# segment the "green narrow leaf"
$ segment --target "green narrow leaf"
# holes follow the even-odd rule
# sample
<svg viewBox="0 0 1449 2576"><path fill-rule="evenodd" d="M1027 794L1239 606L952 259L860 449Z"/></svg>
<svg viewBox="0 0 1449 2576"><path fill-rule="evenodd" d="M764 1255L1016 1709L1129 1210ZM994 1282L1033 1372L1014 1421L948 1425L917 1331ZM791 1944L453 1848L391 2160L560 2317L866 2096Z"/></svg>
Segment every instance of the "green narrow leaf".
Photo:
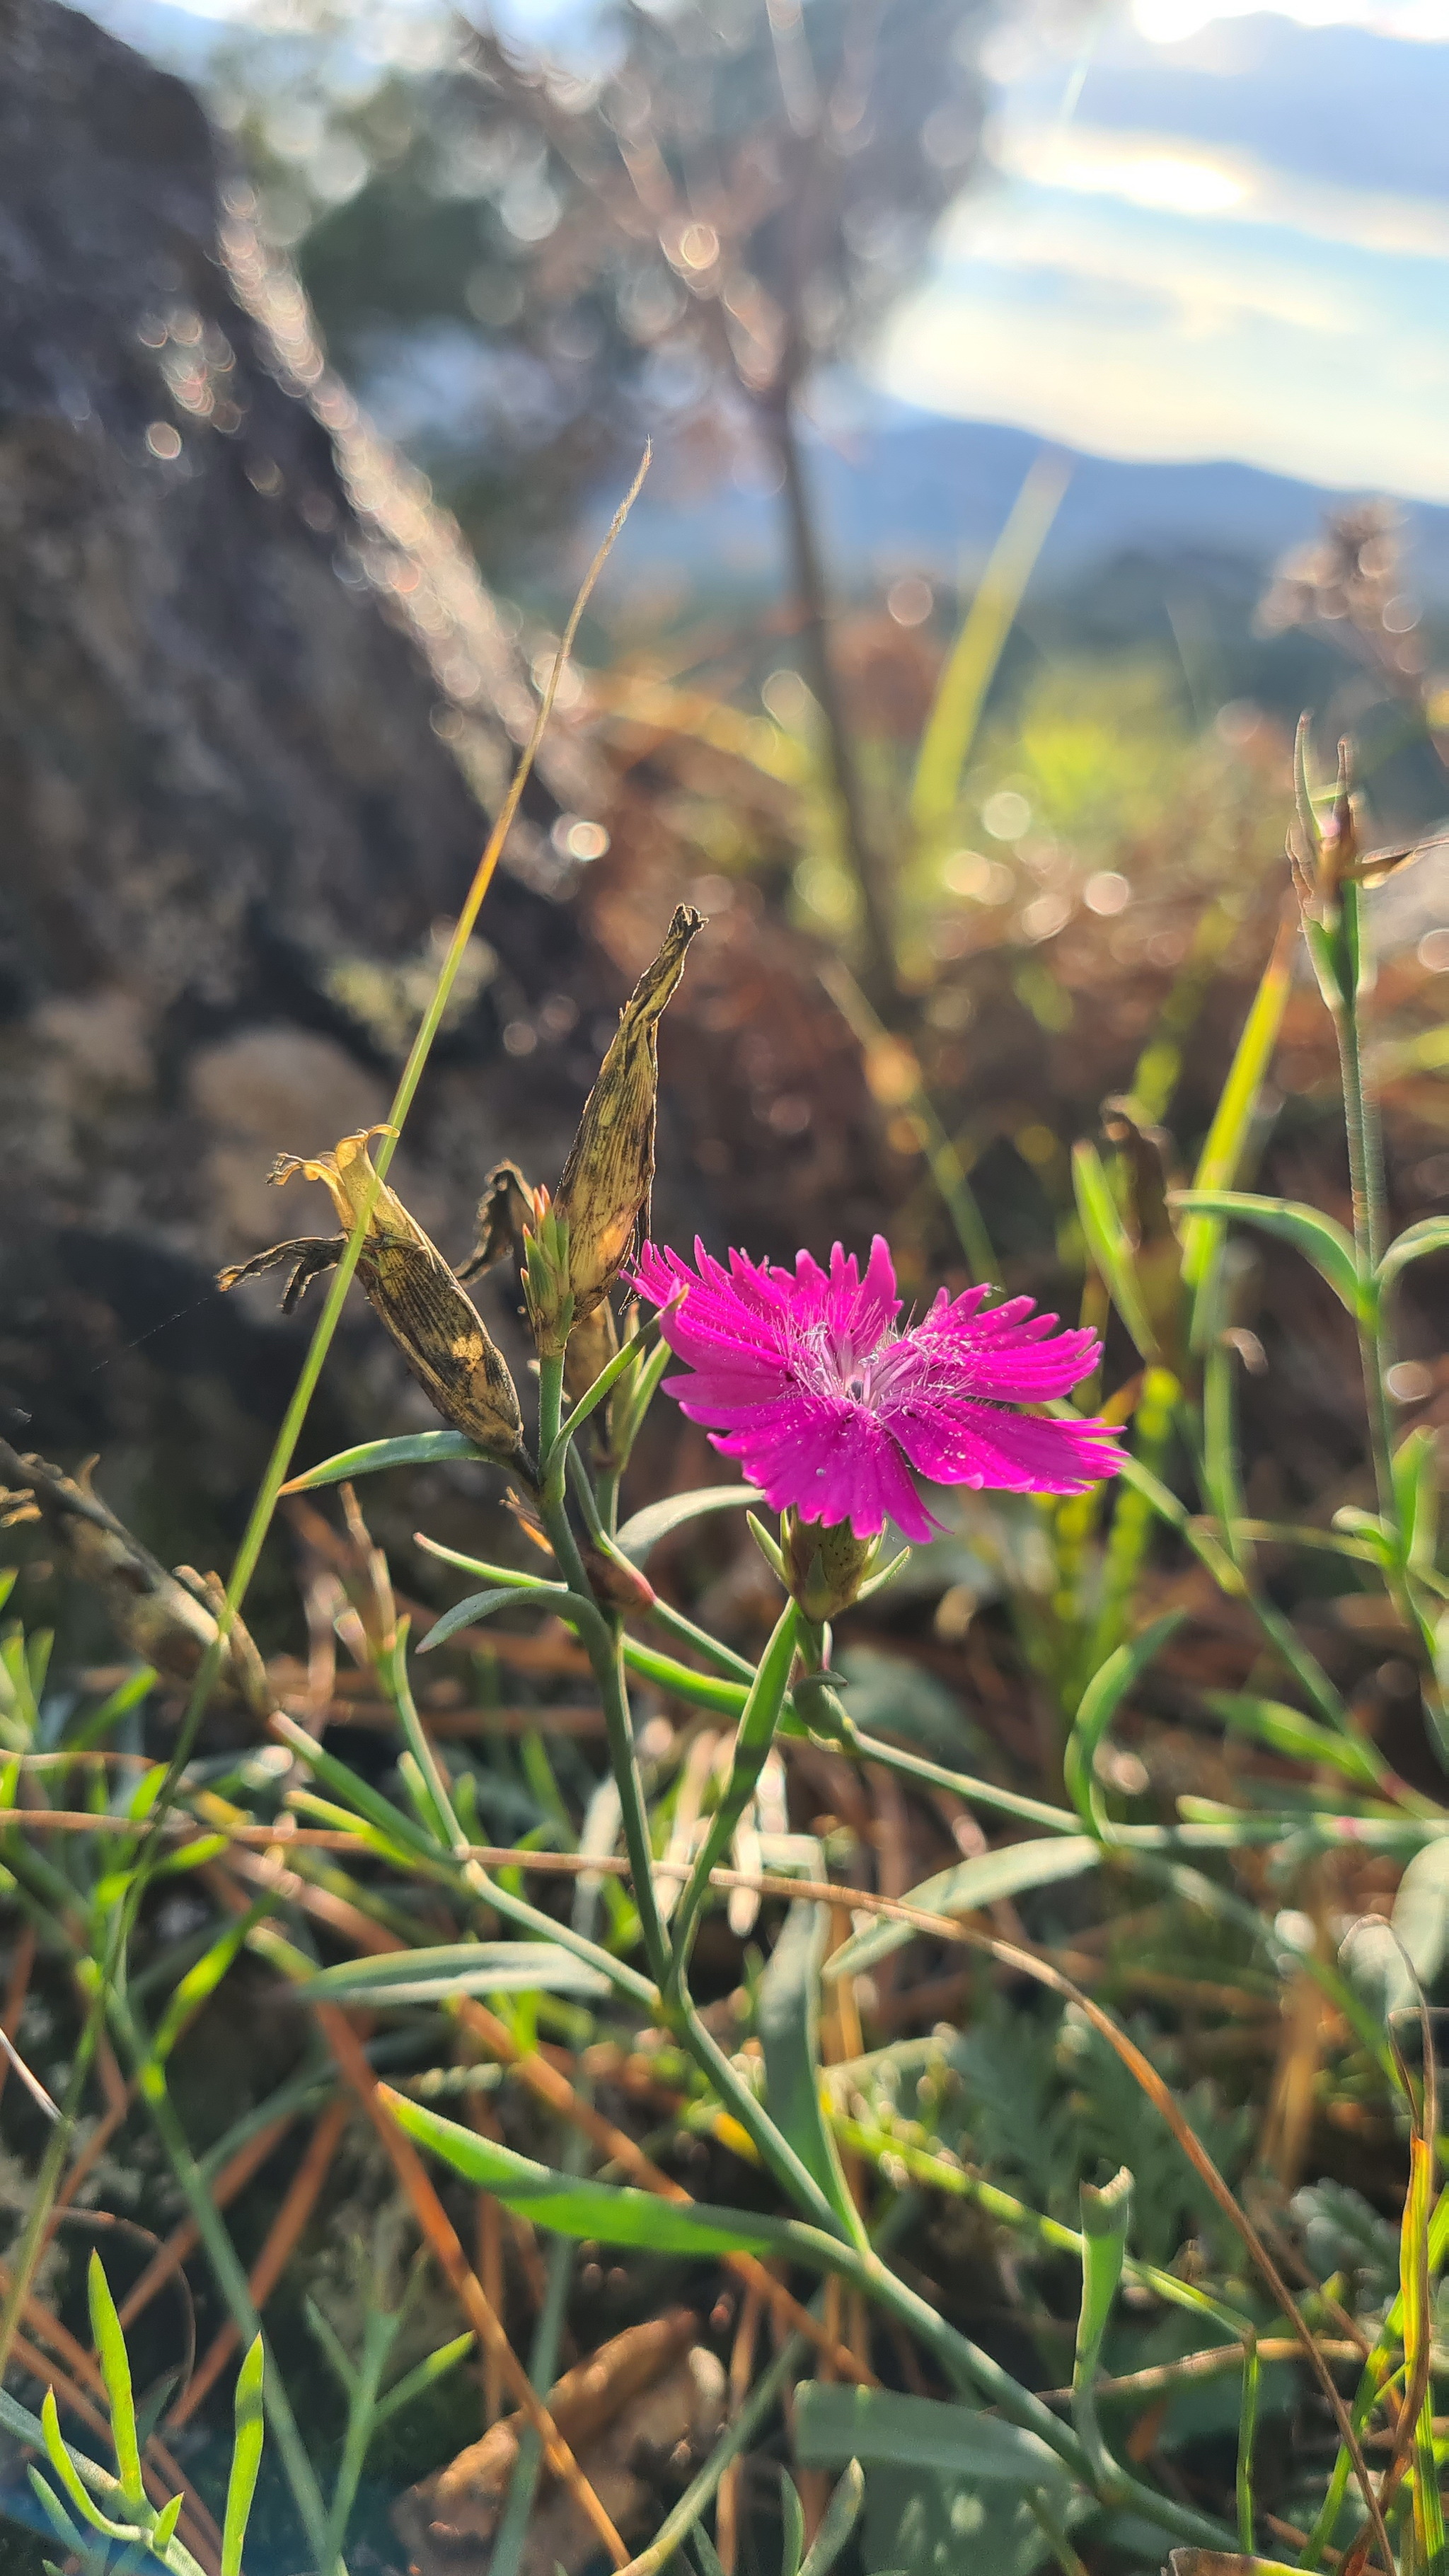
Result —
<svg viewBox="0 0 1449 2576"><path fill-rule="evenodd" d="M664 1375L676 1355L662 1339L639 1370L634 1384L626 1388L615 1408L615 1453L627 1460Z"/></svg>
<svg viewBox="0 0 1449 2576"><path fill-rule="evenodd" d="M466 1598L443 1615L420 1641L418 1651L423 1654L435 1650L462 1629L484 1620L500 1609L518 1604L545 1604L559 1611L574 1598L563 1584L543 1586L535 1584L513 1584L477 1593ZM576 1604L581 1609L588 1605Z"/></svg>
<svg viewBox="0 0 1449 2576"><path fill-rule="evenodd" d="M805 2547L805 2519L797 2488L788 2473L781 2471L782 2545L781 2576L799 2576Z"/></svg>
<svg viewBox="0 0 1449 2576"><path fill-rule="evenodd" d="M434 1465L454 1460L487 1462L485 1454L466 1436L453 1431L439 1431L364 1443L320 1463L290 1480L281 1490L285 1494L306 1492L389 1468L410 1465Z"/></svg>
<svg viewBox="0 0 1449 2576"><path fill-rule="evenodd" d="M220 2576L241 2576L243 2548L259 2472L264 2438L264 2345L259 2332L244 2358L237 2376L234 2404L234 2437L224 2516Z"/></svg>
<svg viewBox="0 0 1449 2576"><path fill-rule="evenodd" d="M1101 2188L1083 2184L1079 2193L1082 2225L1082 2295L1076 2338L1073 2391L1090 2391L1097 2369L1104 2336L1119 2285L1125 2256L1133 2190L1133 2176L1124 2166L1110 2182Z"/></svg>
<svg viewBox="0 0 1449 2576"><path fill-rule="evenodd" d="M701 1517L731 1508L748 1508L766 1499L761 1489L744 1483L701 1488L666 1497L632 1515L617 1533L616 1547L636 1565L643 1566L653 1548L677 1529Z"/></svg>
<svg viewBox="0 0 1449 2576"><path fill-rule="evenodd" d="M1388 1247L1379 1265L1377 1275L1380 1284L1386 1286L1407 1265L1437 1251L1449 1249L1449 1216L1438 1216L1421 1220L1408 1228Z"/></svg>
<svg viewBox="0 0 1449 2576"><path fill-rule="evenodd" d="M1060 2496L1069 2479L1063 2463L1036 2434L967 2407L887 2390L813 2381L802 2384L796 2391L796 2448L802 2466L841 2466L851 2461L920 2469L1018 2489L1046 2489Z"/></svg>
<svg viewBox="0 0 1449 2576"><path fill-rule="evenodd" d="M184 2499L179 2492L158 2513L151 2535L151 2547L154 2554L162 2557L170 2547L177 2529Z"/></svg>
<svg viewBox="0 0 1449 2576"><path fill-rule="evenodd" d="M1251 2552L1254 2544L1254 2456L1261 2386L1261 2365L1255 2337L1245 2350L1241 2389L1236 2478L1236 2498L1240 2541L1245 2552Z"/></svg>
<svg viewBox="0 0 1449 2576"><path fill-rule="evenodd" d="M297 1722L279 1714L272 1721L273 1732L286 1742L310 1771L377 1829L384 1838L417 1860L437 1861L436 1842L352 1768L321 1746Z"/></svg>
<svg viewBox="0 0 1449 2576"><path fill-rule="evenodd" d="M1332 1219L1306 1204L1246 1193L1194 1189L1171 1193L1171 1205L1191 1216L1219 1217L1252 1225L1290 1244L1310 1261L1352 1315L1360 1314L1362 1295L1353 1242L1345 1230Z"/></svg>
<svg viewBox="0 0 1449 2576"><path fill-rule="evenodd" d="M481 1578L488 1584L502 1587L517 1586L544 1591L549 1590L551 1579L515 1567L499 1566L448 1546L421 1531L413 1533L415 1544L431 1556Z"/></svg>
<svg viewBox="0 0 1449 2576"><path fill-rule="evenodd" d="M128 2538L135 2527L110 2520L96 2506L82 2482L63 2437L53 2390L48 2388L42 2406L41 2423L47 2456L72 2503L88 2525L112 2538Z"/></svg>
<svg viewBox="0 0 1449 2576"><path fill-rule="evenodd" d="M425 2393L463 2360L476 2341L476 2337L470 2330L433 2352L400 2378L378 2401L374 2410L374 2423L377 2427Z"/></svg>
<svg viewBox="0 0 1449 2576"><path fill-rule="evenodd" d="M1396 1451L1391 1464L1406 1563L1412 1572L1432 1572L1436 1561L1439 1515L1438 1441L1433 1427L1426 1423L1407 1435Z"/></svg>
<svg viewBox="0 0 1449 2576"><path fill-rule="evenodd" d="M760 1984L758 1999L758 2030L764 2053L767 2107L775 2123L817 2184L852 2239L863 2242L860 2221L821 2102L819 2027L820 1975L828 1926L825 1908L811 1900L798 1900L791 1905Z"/></svg>
<svg viewBox="0 0 1449 2576"><path fill-rule="evenodd" d="M540 1480L546 1485L577 1433L609 1395L622 1377L637 1366L646 1335L651 1338L656 1327L652 1321L643 1333L637 1334L624 1344L605 1365L591 1385L572 1405L546 1460L540 1461Z"/></svg>
<svg viewBox="0 0 1449 2576"><path fill-rule="evenodd" d="M128 2510L145 2510L146 2498L142 2477L130 2364L119 2318L100 2257L93 2249L88 2264L88 2294L91 2325L98 2358L107 2393L119 2482Z"/></svg>
<svg viewBox="0 0 1449 2576"><path fill-rule="evenodd" d="M171 1996L153 2041L152 2056L157 2064L164 2064L189 2021L219 1986L254 1927L272 1911L273 1900L267 1896L254 1902L245 1913L229 1923L203 1956L179 1982Z"/></svg>
<svg viewBox="0 0 1449 2576"><path fill-rule="evenodd" d="M859 2461L853 2457L833 2491L815 2538L804 2560L799 2576L827 2576L853 2532L861 2511L865 2494L864 2474Z"/></svg>
<svg viewBox="0 0 1449 2576"><path fill-rule="evenodd" d="M946 824L958 803L963 775L989 688L1024 592L1067 485L1071 468L1060 456L1046 451L1033 462L986 566L937 685L935 698L921 738L908 806L912 825L918 835Z"/></svg>
<svg viewBox="0 0 1449 2576"><path fill-rule="evenodd" d="M610 1980L566 1948L545 1942L499 1940L393 1952L346 1962L322 1971L294 1989L303 2001L366 2002L384 2008L505 1992L607 1993Z"/></svg>
<svg viewBox="0 0 1449 2576"><path fill-rule="evenodd" d="M967 1859L909 1891L902 1902L936 1914L961 1915L1036 1887L1071 1879L1098 1865L1104 1848L1097 1835L1055 1834L1000 1847ZM853 1934L825 1964L823 1973L827 1981L863 1972L916 1936L911 1926L882 1919Z"/></svg>
<svg viewBox="0 0 1449 2576"><path fill-rule="evenodd" d="M1131 2210L1133 2177L1126 2166L1103 2188L1084 2185L1080 2188L1082 2289L1075 2349L1071 2402L1073 2422L1098 2486L1111 2483L1116 2468L1101 2432L1094 2393L1103 2340L1121 2279Z"/></svg>
<svg viewBox="0 0 1449 2576"><path fill-rule="evenodd" d="M125 1679L65 1738L66 1750L82 1750L99 1743L120 1719L145 1699L154 1685L157 1675L152 1667L143 1665Z"/></svg>
<svg viewBox="0 0 1449 2576"><path fill-rule="evenodd" d="M673 2204L645 2191L560 2174L448 2120L384 2086L380 2093L392 2117L416 2143L432 2151L474 2185L556 2233L610 2243L640 2245L662 2253L698 2254L742 2250L757 2253L794 2249L806 2256L828 2241L794 2223L715 2208L703 2203Z"/></svg>
<svg viewBox="0 0 1449 2576"><path fill-rule="evenodd" d="M1194 1174L1193 1186L1196 1191L1231 1190L1235 1182L1276 1045L1292 983L1292 963L1298 925L1289 922L1278 935L1249 1011ZM1206 1281L1224 1230L1222 1220L1203 1215L1190 1215L1182 1230L1182 1272L1184 1284L1196 1295Z"/></svg>
<svg viewBox="0 0 1449 2576"><path fill-rule="evenodd" d="M1149 1320L1137 1274L1133 1249L1098 1151L1085 1139L1073 1147L1072 1170L1077 1208L1089 1252L1142 1359L1152 1361L1160 1356L1159 1346Z"/></svg>
<svg viewBox="0 0 1449 2576"><path fill-rule="evenodd" d="M1288 1758L1328 1764L1366 1788L1380 1784L1384 1767L1373 1746L1349 1734L1336 1732L1285 1703L1245 1693L1205 1692L1204 1705L1228 1725L1252 1736Z"/></svg>
<svg viewBox="0 0 1449 2576"><path fill-rule="evenodd" d="M1096 1756L1116 1711L1166 1641L1182 1622L1185 1612L1172 1612L1153 1622L1136 1639L1117 1648L1098 1669L1084 1690L1064 1756L1064 1779L1079 1814L1098 1836L1111 1832L1095 1775Z"/></svg>
<svg viewBox="0 0 1449 2576"><path fill-rule="evenodd" d="M83 2560L86 2554L86 2544L82 2532L66 2513L58 2497L35 2465L31 2463L26 2466L29 2482L52 2530L65 2546Z"/></svg>

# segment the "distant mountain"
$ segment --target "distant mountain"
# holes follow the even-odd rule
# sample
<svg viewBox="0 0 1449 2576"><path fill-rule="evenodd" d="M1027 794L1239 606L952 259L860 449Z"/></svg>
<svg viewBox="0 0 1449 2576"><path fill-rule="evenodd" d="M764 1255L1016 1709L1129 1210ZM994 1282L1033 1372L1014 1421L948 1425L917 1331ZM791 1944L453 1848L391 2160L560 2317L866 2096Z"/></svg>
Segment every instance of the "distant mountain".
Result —
<svg viewBox="0 0 1449 2576"><path fill-rule="evenodd" d="M1018 427L943 419L892 405L880 417L829 440L811 437L810 472L831 559L846 579L878 578L907 568L953 578L976 571L997 536L1042 442ZM1229 461L1143 464L1077 453L1066 492L1042 553L1034 587L1040 591L1074 585L1095 566L1126 556L1189 561L1202 573L1215 559L1241 576L1265 570L1281 553L1316 533L1326 509L1354 497ZM697 575L709 564L727 581L758 578L779 562L778 510L770 493L728 485L695 495L671 489L666 471L636 506L628 535L631 563L671 564ZM1406 536L1415 588L1427 605L1449 604L1449 508L1406 503Z"/></svg>

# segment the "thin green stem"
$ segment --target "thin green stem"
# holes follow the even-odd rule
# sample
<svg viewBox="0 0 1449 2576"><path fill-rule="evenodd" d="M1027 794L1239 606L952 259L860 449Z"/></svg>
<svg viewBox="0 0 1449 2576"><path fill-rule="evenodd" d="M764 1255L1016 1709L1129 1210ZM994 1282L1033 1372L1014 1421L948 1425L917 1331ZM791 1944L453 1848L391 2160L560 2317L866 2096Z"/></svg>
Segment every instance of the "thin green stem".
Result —
<svg viewBox="0 0 1449 2576"><path fill-rule="evenodd" d="M1254 2453L1259 2403L1261 2372L1256 2334L1245 2343L1236 2474L1236 2502L1240 2550L1251 2557L1254 2550Z"/></svg>
<svg viewBox="0 0 1449 2576"><path fill-rule="evenodd" d="M1381 1146L1365 1080L1357 1009L1350 1002L1332 1016L1339 1054L1350 1172L1353 1226L1362 1300L1368 1293L1383 1252L1383 1184ZM1380 1302L1375 1297L1371 1314L1361 1301L1357 1325L1371 1451L1379 1510L1391 1528L1398 1529L1399 1517L1392 1473L1391 1427Z"/></svg>
<svg viewBox="0 0 1449 2576"><path fill-rule="evenodd" d="M703 1629L672 1605L657 1597L647 1615L680 1641L693 1646L712 1661L720 1672L742 1682L747 1689L754 1676L754 1668L747 1660Z"/></svg>
<svg viewBox="0 0 1449 2576"><path fill-rule="evenodd" d="M1081 1818L1074 1812L954 1770L853 1728L843 1748L855 1758L875 1763L927 1785L946 1789L987 1808L1065 1835L1081 1832Z"/></svg>
<svg viewBox="0 0 1449 2576"><path fill-rule="evenodd" d="M123 1998L114 1992L109 1998L111 2016L244 2348L263 2330L248 2287L246 2276L172 2101L162 2071L151 2056ZM273 2352L267 2350L263 2400L308 2544L319 2564L327 2564L328 2514Z"/></svg>
<svg viewBox="0 0 1449 2576"><path fill-rule="evenodd" d="M391 2316L369 2311L365 2322L363 2350L349 2397L346 2431L329 2515L327 2541L322 2561L323 2576L345 2576L344 2551L347 2532L376 2422L384 2370L395 2339L397 2320Z"/></svg>
<svg viewBox="0 0 1449 2576"><path fill-rule="evenodd" d="M464 1888L475 1898L538 1936L567 1949L608 1979L615 1989L651 2011L657 2008L659 1979L652 1983L561 1919L557 1919L500 1886L471 1854L468 1839L443 1789L444 1817L454 1838L453 1847ZM405 1709L410 1712L416 1737L426 1742L408 1693L397 1698L398 1711L407 1732ZM426 1776L430 1785L438 1776L438 1767L429 1747L430 1766ZM582 1632L587 1638L604 1625L601 1620Z"/></svg>
<svg viewBox="0 0 1449 2576"><path fill-rule="evenodd" d="M622 1621L602 1613L579 1630L600 1692L613 1771L619 1792L625 1844L631 1864L642 1937L651 1972L663 1991L671 1971L671 1944L658 1907L646 1802L639 1772L625 1677ZM563 1360L561 1355L540 1360L540 1452L555 1459L541 1494L542 1517L551 1545L571 1590L588 1600L592 1591L568 1517L564 1489L567 1455L555 1452L562 1397Z"/></svg>
<svg viewBox="0 0 1449 2576"><path fill-rule="evenodd" d="M811 2224L837 2239L842 2236L840 2222L825 2193L770 2117L753 2090L702 2021L683 1978L665 2016L670 2030L687 2046L727 2110L743 2130L785 2194L809 2212Z"/></svg>
<svg viewBox="0 0 1449 2576"><path fill-rule="evenodd" d="M710 1823L677 1911L674 1933L674 1980L681 1986L692 1943L708 1895L710 1874L726 1853L757 1785L777 1729L787 1693L799 1635L800 1615L794 1600L787 1600L764 1652L740 1714L731 1773Z"/></svg>
<svg viewBox="0 0 1449 2576"><path fill-rule="evenodd" d="M11 2279L0 2317L0 2379L3 2374L46 2244L53 2207L75 2139L77 2120L104 2007L103 1998L95 1998L91 2004L58 2119L52 2124L39 2170L34 2182L22 2236L11 2265Z"/></svg>
<svg viewBox="0 0 1449 2576"><path fill-rule="evenodd" d="M11 2269L10 2285L0 2315L0 2383L47 2242L53 2209L76 2137L76 2125L112 1991L124 1968L126 1923L123 1903L113 1908L109 1922L105 1960L98 1964L84 1953L75 1957L76 1972L88 2000L58 2119L52 2125L27 2211L23 2233Z"/></svg>

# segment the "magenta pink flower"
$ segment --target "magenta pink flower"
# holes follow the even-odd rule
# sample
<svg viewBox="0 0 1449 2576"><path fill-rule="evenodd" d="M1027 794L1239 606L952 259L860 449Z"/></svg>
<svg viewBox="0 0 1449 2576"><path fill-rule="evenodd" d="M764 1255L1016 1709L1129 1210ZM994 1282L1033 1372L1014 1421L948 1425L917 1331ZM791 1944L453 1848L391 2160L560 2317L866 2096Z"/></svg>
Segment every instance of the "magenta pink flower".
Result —
<svg viewBox="0 0 1449 2576"><path fill-rule="evenodd" d="M709 1429L714 1447L740 1462L776 1510L792 1507L806 1520L849 1525L861 1540L878 1534L889 1517L911 1540L929 1540L935 1527L913 1480L1021 1492L1075 1494L1117 1470L1117 1432L1099 1421L1052 1419L1016 1409L1064 1394L1094 1368L1100 1341L1091 1330L1054 1330L1058 1319L1019 1297L982 1311L989 1290L981 1286L953 1299L943 1289L920 1321L901 1331L894 1268L886 1241L877 1234L863 1281L856 1258L834 1245L828 1272L802 1250L793 1271L731 1251L728 1270L696 1243L696 1272L671 1250L645 1244L634 1276L639 1292L662 1309L664 1339L695 1373L665 1380L687 1417Z"/></svg>

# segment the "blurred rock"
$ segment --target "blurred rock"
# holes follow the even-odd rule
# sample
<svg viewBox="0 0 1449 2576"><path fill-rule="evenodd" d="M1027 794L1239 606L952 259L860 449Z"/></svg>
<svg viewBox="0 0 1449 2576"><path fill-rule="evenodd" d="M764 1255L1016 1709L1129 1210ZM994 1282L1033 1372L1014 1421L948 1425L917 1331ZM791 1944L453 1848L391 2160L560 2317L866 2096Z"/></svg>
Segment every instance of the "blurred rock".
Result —
<svg viewBox="0 0 1449 2576"><path fill-rule="evenodd" d="M227 167L191 92L54 0L0 0L0 1084L7 1152L0 1286L0 1423L26 1448L124 1450L124 1484L163 1484L178 1523L201 1486L221 1523L232 1523L285 1396L302 1330L211 1292L214 1269L277 1231L263 1176L277 1148L316 1150L383 1111L437 953L436 926L454 916L536 700L523 652L423 479L391 457L321 359L296 279L256 235L250 191ZM555 725L399 1162L399 1180L445 1244L464 1250L481 1175L503 1150L556 1170L591 1070L586 1046L530 1048L534 1010L576 981L598 1001L551 826L590 807L597 787L583 734Z"/></svg>

